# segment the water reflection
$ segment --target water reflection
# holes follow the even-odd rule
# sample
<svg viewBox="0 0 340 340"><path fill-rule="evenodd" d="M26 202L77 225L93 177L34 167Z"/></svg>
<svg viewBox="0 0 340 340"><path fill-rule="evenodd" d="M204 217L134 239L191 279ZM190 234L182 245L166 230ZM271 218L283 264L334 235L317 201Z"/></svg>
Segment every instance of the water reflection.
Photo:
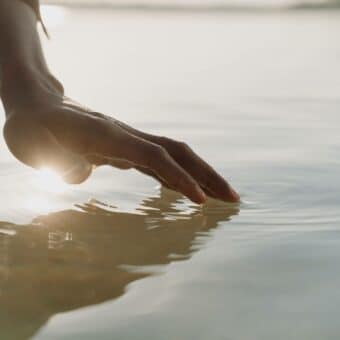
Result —
<svg viewBox="0 0 340 340"><path fill-rule="evenodd" d="M201 236L198 244L197 236L208 235L210 230L217 227L219 222L226 221L238 212L237 206L227 206L214 201L203 207L194 206L189 210L181 206L181 196L162 189L160 196L145 199L136 213L123 213L98 202L93 202L79 206L77 210L69 210L38 217L30 225L20 226L0 221L0 326L2 339L26 339L35 334L54 314L96 304L119 297L123 294L128 284L135 280L151 275L148 266L166 265L172 262L186 259L201 246L205 239Z"/></svg>

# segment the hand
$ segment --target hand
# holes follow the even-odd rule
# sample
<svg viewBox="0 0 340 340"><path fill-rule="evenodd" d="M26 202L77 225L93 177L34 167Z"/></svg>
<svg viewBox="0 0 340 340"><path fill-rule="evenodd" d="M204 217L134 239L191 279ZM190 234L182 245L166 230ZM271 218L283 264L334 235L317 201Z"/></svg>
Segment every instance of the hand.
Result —
<svg viewBox="0 0 340 340"><path fill-rule="evenodd" d="M239 201L239 196L221 176L209 165L196 154L184 143L164 137L148 134L137 130L115 119L89 110L61 95L34 96L39 99L33 103L27 102L14 110L8 115L4 130L5 139L10 150L17 159L33 168L50 167L56 169L68 183L80 183L86 180L97 165L109 165L123 169L133 168L152 177L168 188L180 192L196 203L204 203L207 195L219 200L235 202Z"/></svg>
<svg viewBox="0 0 340 340"><path fill-rule="evenodd" d="M44 57L36 25L36 16L30 8L20 1L0 0L0 95L6 111L7 118L4 130L4 136L9 148L16 158L33 168L51 167L59 171L68 183L80 183L87 179L95 166L106 164L125 169L134 168L145 174L150 175L169 188L180 192L195 202L202 203L206 200L206 195L226 201L239 201L238 196L222 177L192 151L186 144L166 138L143 133L109 117L88 110L66 98L62 86L51 74Z"/></svg>

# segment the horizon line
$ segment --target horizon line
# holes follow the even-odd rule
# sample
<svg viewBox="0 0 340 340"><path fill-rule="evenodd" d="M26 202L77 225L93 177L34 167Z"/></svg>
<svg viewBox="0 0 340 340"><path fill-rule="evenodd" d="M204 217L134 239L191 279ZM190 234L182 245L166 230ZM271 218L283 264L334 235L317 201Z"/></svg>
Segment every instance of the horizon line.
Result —
<svg viewBox="0 0 340 340"><path fill-rule="evenodd" d="M232 11L242 11L246 12L259 11L267 12L287 10L321 10L340 9L340 2L332 2L315 4L305 3L290 5L273 6L257 5L247 5L225 4L202 5L196 4L188 5L190 4L173 4L167 3L163 5L162 4L150 3L141 4L137 3L125 3L121 2L113 3L102 2L97 4L87 2L73 3L63 0L59 1L53 0L44 1L43 5L52 5L70 7L74 8L95 9L128 10L172 11L201 12L214 12L221 11L225 12Z"/></svg>

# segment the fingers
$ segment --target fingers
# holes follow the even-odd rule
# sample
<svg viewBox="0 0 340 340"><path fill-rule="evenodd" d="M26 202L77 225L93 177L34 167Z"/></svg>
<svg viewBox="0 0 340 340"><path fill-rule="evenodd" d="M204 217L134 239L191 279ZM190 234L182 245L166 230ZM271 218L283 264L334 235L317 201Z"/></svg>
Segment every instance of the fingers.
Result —
<svg viewBox="0 0 340 340"><path fill-rule="evenodd" d="M175 161L167 152L163 147L144 141L140 145L140 154L135 160L136 164L151 171L155 174L157 179L162 183L174 190L179 191L193 201L199 204L206 202L206 196L196 181L181 167Z"/></svg>
<svg viewBox="0 0 340 340"><path fill-rule="evenodd" d="M63 177L65 181L71 184L77 184L86 180L90 175L92 171L92 165L83 157L67 150L59 144L55 137L51 134L49 130L37 123L21 117L12 116L7 120L4 129L4 136L9 149L16 158L27 165L37 169L47 167L57 171Z"/></svg>
<svg viewBox="0 0 340 340"><path fill-rule="evenodd" d="M155 136L138 131L120 122L117 122L121 127L140 137L162 146L162 147L166 149L171 157L196 180L208 196L225 201L238 202L240 198L233 188L229 185L225 179L221 176L207 163L201 158L189 147L184 143L175 141L168 138L160 137Z"/></svg>
<svg viewBox="0 0 340 340"><path fill-rule="evenodd" d="M226 201L239 202L239 196L223 177L216 172L213 168L195 153L184 143L173 141L168 139L164 142L168 145L168 147L175 160L185 168L200 184L209 195L215 198Z"/></svg>
<svg viewBox="0 0 340 340"><path fill-rule="evenodd" d="M200 184L212 197L226 201L236 202L240 200L239 196L223 177L216 172L213 168L188 147L185 143L178 142L170 140L167 140L168 147L175 160L185 168Z"/></svg>
<svg viewBox="0 0 340 340"><path fill-rule="evenodd" d="M99 121L99 124L91 127L96 129L96 136L93 132L89 133L89 138L95 136L93 143L88 143L95 147L92 151L107 158L120 159L141 167L151 170L155 175L175 190L180 192L193 201L200 204L206 201L206 196L198 184L168 153L163 147L145 140L126 131L120 127L113 124L111 122Z"/></svg>

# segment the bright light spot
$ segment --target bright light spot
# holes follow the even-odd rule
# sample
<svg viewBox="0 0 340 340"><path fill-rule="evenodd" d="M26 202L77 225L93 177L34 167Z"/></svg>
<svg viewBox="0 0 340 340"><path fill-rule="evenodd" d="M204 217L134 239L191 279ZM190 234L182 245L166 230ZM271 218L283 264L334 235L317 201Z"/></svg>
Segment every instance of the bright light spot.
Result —
<svg viewBox="0 0 340 340"><path fill-rule="evenodd" d="M65 18L65 9L59 6L47 5L45 5L41 7L41 11L42 17L44 22L48 28L53 28L57 26L61 25Z"/></svg>
<svg viewBox="0 0 340 340"><path fill-rule="evenodd" d="M39 187L50 193L60 193L65 191L67 187L67 185L59 174L51 169L47 168L43 168L38 171L36 178L36 181Z"/></svg>
<svg viewBox="0 0 340 340"><path fill-rule="evenodd" d="M61 176L55 171L49 168L41 168L40 170L34 171L34 175L31 183L34 189L30 193L25 199L25 208L31 211L42 213L47 213L51 211L56 207L56 203L61 196L68 188L68 184L64 182Z"/></svg>
<svg viewBox="0 0 340 340"><path fill-rule="evenodd" d="M46 197L31 197L27 199L25 206L25 208L31 211L42 213L47 213L51 211L52 209L52 207L49 201Z"/></svg>

